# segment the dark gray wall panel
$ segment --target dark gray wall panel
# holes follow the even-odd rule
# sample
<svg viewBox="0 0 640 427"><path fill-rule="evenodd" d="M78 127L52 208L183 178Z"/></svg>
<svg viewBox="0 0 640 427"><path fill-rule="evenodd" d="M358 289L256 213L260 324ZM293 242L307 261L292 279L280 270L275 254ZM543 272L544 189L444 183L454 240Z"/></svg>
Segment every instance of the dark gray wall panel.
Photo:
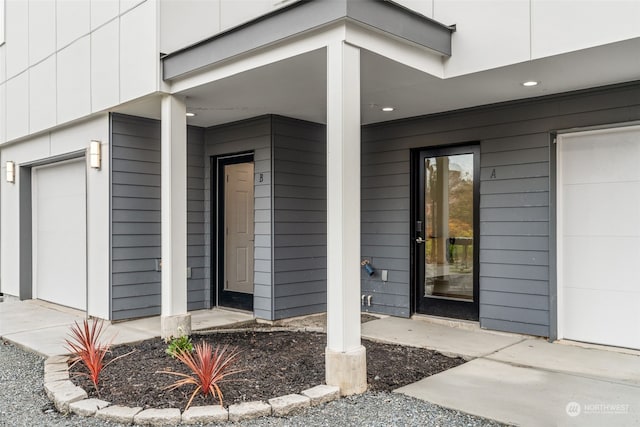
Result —
<svg viewBox="0 0 640 427"><path fill-rule="evenodd" d="M361 310L404 317L410 316L409 287L409 255L410 181L410 156L408 150L397 150L393 143L388 144L383 151L378 151L372 146L363 142L362 149L361 238L361 254L363 259L368 259L376 270L377 274L370 276L363 272L361 276L361 294L372 295L371 306L363 306ZM379 273L382 268L388 270L388 281L384 284L380 279Z"/></svg>
<svg viewBox="0 0 640 427"><path fill-rule="evenodd" d="M33 223L32 210L32 169L29 167L18 167L19 197L19 211L20 215L19 228L19 234L20 238L19 247L19 296L20 300L32 299L33 283L33 268L32 227Z"/></svg>
<svg viewBox="0 0 640 427"><path fill-rule="evenodd" d="M112 206L112 275L111 279L112 319L117 320L160 314L161 275L155 269L156 260L161 258L160 235L160 130L159 122L130 116L112 115L112 148L111 152L112 186L111 192ZM139 212L145 212L142 218ZM140 222L146 216L146 221Z"/></svg>
<svg viewBox="0 0 640 427"><path fill-rule="evenodd" d="M545 251L526 251L504 250L483 250L480 254L480 262L489 264L490 263L499 264L497 263L520 265L536 265L549 266L549 254Z"/></svg>
<svg viewBox="0 0 640 427"><path fill-rule="evenodd" d="M112 119L111 151L112 187L111 191L112 271L111 281L112 319L117 320L160 314L161 273L156 270L156 259L161 259L160 152L160 121L113 114ZM204 206L202 202L204 185L204 137L202 129L189 127L187 132L188 194L187 254L188 266L192 267L192 278L187 280L188 294L188 310L205 308L204 266Z"/></svg>
<svg viewBox="0 0 640 427"><path fill-rule="evenodd" d="M522 279L503 278L481 277L480 280L480 290L495 291L499 292L508 289L508 293L522 293L536 295L549 295L549 289L547 281L524 280Z"/></svg>
<svg viewBox="0 0 640 427"><path fill-rule="evenodd" d="M507 221L495 222L488 222L486 221L481 223L480 228L481 233L487 235L516 235L539 236L547 236L549 232L549 226L548 222L544 221L511 222Z"/></svg>
<svg viewBox="0 0 640 427"><path fill-rule="evenodd" d="M496 319L488 318L483 320L483 328L495 330L503 330L516 333L540 336L544 336L548 333L549 327L548 325L540 325L522 322L510 321L502 319Z"/></svg>
<svg viewBox="0 0 640 427"><path fill-rule="evenodd" d="M187 130L187 243L187 264L191 269L191 277L187 282L188 293L187 300L188 310L196 310L208 307L209 295L206 284L205 265L205 239L204 226L205 222L204 203L204 185L205 169L204 144L204 128L189 126Z"/></svg>
<svg viewBox="0 0 640 427"><path fill-rule="evenodd" d="M325 129L322 125L274 116L272 120L273 133L274 180L273 185L274 201L274 313L275 319L321 312L326 310L326 156Z"/></svg>
<svg viewBox="0 0 640 427"><path fill-rule="evenodd" d="M204 135L205 142L204 157L208 162L211 157L251 152L254 156L254 219L255 223L254 260L254 313L256 317L273 321L272 292L272 272L270 267L272 262L272 205L271 198L272 188L271 118L267 116L257 118L206 129ZM217 274L215 270L211 271L211 234L215 232L216 223L210 224L212 208L215 212L215 200L211 201L211 173L216 173L207 165L204 176L204 199L202 203L207 220L204 224L205 262L205 289L209 292L215 292ZM213 284L214 289L210 289Z"/></svg>
<svg viewBox="0 0 640 427"><path fill-rule="evenodd" d="M480 322L482 327L513 332L549 336L549 277L555 266L549 256L550 204L550 134L558 130L640 120L640 87L637 83L515 102L367 126L362 130L362 256L370 258L377 270L389 269L389 282L383 284L377 276L362 276L362 292L373 294L373 311L401 316L409 316L410 275L409 252L410 189L409 162L411 149L479 141L481 149L480 218ZM396 306L398 294L404 297L404 303Z"/></svg>

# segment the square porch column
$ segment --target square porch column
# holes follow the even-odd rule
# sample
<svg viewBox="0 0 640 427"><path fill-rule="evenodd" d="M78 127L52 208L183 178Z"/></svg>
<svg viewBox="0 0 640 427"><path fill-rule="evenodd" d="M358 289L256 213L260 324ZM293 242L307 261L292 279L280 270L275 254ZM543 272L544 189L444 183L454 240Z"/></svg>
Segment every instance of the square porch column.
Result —
<svg viewBox="0 0 640 427"><path fill-rule="evenodd" d="M162 257L161 288L161 336L165 338L191 334L191 319L187 309L187 147L186 106L184 101L172 95L163 95L161 103L161 235Z"/></svg>
<svg viewBox="0 0 640 427"><path fill-rule="evenodd" d="M327 346L325 355L326 367L326 384L339 386L343 396L366 391L366 351L361 344L360 305L360 156L361 149L360 84L360 49L343 42L327 45Z"/></svg>

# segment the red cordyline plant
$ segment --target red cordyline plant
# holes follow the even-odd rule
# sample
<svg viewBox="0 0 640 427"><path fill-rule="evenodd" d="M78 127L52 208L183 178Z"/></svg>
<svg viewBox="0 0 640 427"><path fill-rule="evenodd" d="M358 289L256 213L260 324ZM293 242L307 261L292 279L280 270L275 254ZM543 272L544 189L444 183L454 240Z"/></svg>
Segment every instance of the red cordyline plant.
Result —
<svg viewBox="0 0 640 427"><path fill-rule="evenodd" d="M122 355L104 364L104 358L109 351L113 341L113 337L108 343L100 343L104 325L103 319L93 321L90 325L88 320L84 319L82 327L76 322L71 328L69 339L65 339L67 349L72 353L71 366L81 361L90 373L76 373L79 375L85 375L91 380L98 394L98 385L100 374L105 367L116 360L129 354Z"/></svg>
<svg viewBox="0 0 640 427"><path fill-rule="evenodd" d="M195 351L192 353L181 349L175 353L175 358L184 364L192 371L191 375L170 371L160 371L158 372L183 377L165 389L172 390L190 384L197 386L184 409L188 409L195 396L200 392L205 396L211 394L213 398L218 397L221 407L223 404L223 394L218 385L225 377L243 371L234 367L238 354L236 349L229 350L228 346L218 347L214 350L210 343L203 341L195 345Z"/></svg>

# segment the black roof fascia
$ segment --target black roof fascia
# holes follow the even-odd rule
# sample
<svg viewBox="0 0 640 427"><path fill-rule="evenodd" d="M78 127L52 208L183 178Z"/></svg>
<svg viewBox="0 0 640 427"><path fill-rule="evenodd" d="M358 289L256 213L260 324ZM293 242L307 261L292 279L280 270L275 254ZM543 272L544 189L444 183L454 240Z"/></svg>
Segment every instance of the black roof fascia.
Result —
<svg viewBox="0 0 640 427"><path fill-rule="evenodd" d="M389 0L301 0L195 44L162 57L163 67L163 79L169 80L238 55L276 42L300 33L346 18L436 51L446 56L451 56L451 35L454 29L410 10Z"/></svg>

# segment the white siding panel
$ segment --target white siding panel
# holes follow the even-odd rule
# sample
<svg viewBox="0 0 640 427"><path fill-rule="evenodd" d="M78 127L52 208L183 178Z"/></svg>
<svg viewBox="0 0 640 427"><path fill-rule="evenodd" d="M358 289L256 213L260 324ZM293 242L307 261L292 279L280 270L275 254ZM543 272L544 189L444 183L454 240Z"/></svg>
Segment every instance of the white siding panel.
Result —
<svg viewBox="0 0 640 427"><path fill-rule="evenodd" d="M93 30L102 25L108 21L118 16L119 12L119 2L114 0L91 0L90 6L91 20L91 29Z"/></svg>
<svg viewBox="0 0 640 427"><path fill-rule="evenodd" d="M6 44L2 44L4 45L0 45L0 83L5 81L6 79Z"/></svg>
<svg viewBox="0 0 640 427"><path fill-rule="evenodd" d="M108 142L108 132L107 115L105 114L93 118L75 126L61 128L50 134L50 140L48 144L50 156L55 156L83 149L88 148L91 140L100 140L104 142Z"/></svg>
<svg viewBox="0 0 640 427"><path fill-rule="evenodd" d="M2 83L4 84L0 84L0 145L6 141L6 84Z"/></svg>
<svg viewBox="0 0 640 427"><path fill-rule="evenodd" d="M119 26L119 20L114 20L101 28L93 32L91 36L91 109L94 112L119 104L119 44L118 40Z"/></svg>
<svg viewBox="0 0 640 427"><path fill-rule="evenodd" d="M28 73L25 72L7 82L6 96L7 104L12 106L6 112L6 132L8 140L27 134L29 129L29 99L28 92L29 88Z"/></svg>
<svg viewBox="0 0 640 427"><path fill-rule="evenodd" d="M120 13L123 14L129 10L135 7L141 3L146 0L120 0ZM117 0L113 0L114 2Z"/></svg>
<svg viewBox="0 0 640 427"><path fill-rule="evenodd" d="M456 24L458 31L452 35L452 50L455 54L445 62L445 76L449 77L497 67L529 60L529 48L530 39L529 32L529 0L463 1L440 1L435 4L434 19L447 24Z"/></svg>
<svg viewBox="0 0 640 427"><path fill-rule="evenodd" d="M56 1L57 35L56 42L58 50L63 48L75 40L89 33L90 29L90 3L86 1L74 0Z"/></svg>
<svg viewBox="0 0 640 427"><path fill-rule="evenodd" d="M56 3L53 1L29 1L29 47L28 51L29 55L29 64L32 65L54 53L56 49Z"/></svg>
<svg viewBox="0 0 640 427"><path fill-rule="evenodd" d="M154 2L146 2L121 17L120 28L120 101L124 102L149 93L155 90L157 86L158 75L157 70L159 54L156 43L156 6Z"/></svg>
<svg viewBox="0 0 640 427"><path fill-rule="evenodd" d="M5 3L6 11L5 15L7 56L6 72L9 79L27 68L28 64L28 3L25 1L9 1Z"/></svg>
<svg viewBox="0 0 640 427"><path fill-rule="evenodd" d="M90 37L86 36L58 53L57 64L58 100L57 104L58 118L58 122L62 123L85 115L90 114Z"/></svg>
<svg viewBox="0 0 640 427"><path fill-rule="evenodd" d="M396 4L397 3L414 11L428 17L432 18L435 0L396 0Z"/></svg>
<svg viewBox="0 0 640 427"><path fill-rule="evenodd" d="M562 1L532 0L531 4L532 40L532 59L545 57L628 39L640 37L640 2L624 0L590 1Z"/></svg>
<svg viewBox="0 0 640 427"><path fill-rule="evenodd" d="M29 75L29 129L31 133L54 126L56 123L56 60L55 56L51 56L44 61L30 68Z"/></svg>
<svg viewBox="0 0 640 427"><path fill-rule="evenodd" d="M214 0L204 1L198 0L184 0L180 1L166 1L160 2L161 23L160 46L161 53L170 53L184 47L195 43L220 32L220 0Z"/></svg>
<svg viewBox="0 0 640 427"><path fill-rule="evenodd" d="M238 6L238 0L220 0L220 21L222 31L236 26L251 20L272 10L275 2L272 0L244 0L241 7Z"/></svg>

